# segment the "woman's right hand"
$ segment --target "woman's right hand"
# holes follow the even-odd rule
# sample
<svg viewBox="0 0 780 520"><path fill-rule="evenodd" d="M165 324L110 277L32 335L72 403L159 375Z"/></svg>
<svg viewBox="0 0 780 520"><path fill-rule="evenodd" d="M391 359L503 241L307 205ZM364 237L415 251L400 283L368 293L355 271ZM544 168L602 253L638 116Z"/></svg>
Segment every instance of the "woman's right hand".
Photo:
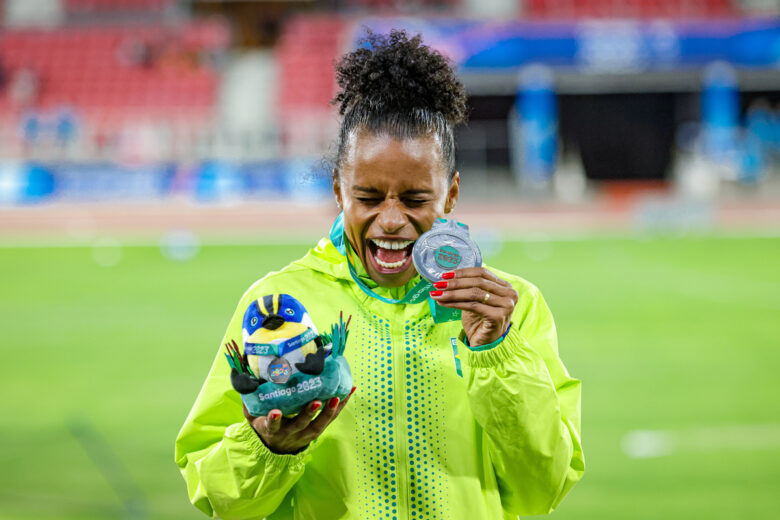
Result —
<svg viewBox="0 0 780 520"><path fill-rule="evenodd" d="M284 418L280 410L276 409L272 410L265 416L257 417L250 415L246 407L243 408L244 415L268 449L277 454L295 454L306 448L309 443L321 435L325 429L339 414L355 391L355 386L349 394L342 402L337 396L329 399L324 409L317 416L317 411L324 405L320 400L315 400L309 403L293 418Z"/></svg>

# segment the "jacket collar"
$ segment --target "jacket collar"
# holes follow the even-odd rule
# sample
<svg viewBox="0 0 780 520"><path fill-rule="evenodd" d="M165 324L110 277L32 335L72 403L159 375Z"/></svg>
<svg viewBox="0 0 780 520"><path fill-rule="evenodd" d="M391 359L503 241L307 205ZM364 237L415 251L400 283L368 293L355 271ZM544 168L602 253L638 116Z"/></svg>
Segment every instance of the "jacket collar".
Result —
<svg viewBox="0 0 780 520"><path fill-rule="evenodd" d="M346 257L335 247L330 239L324 238L302 258L294 263L334 277L350 284L354 290L362 296L365 296L350 275ZM360 279L378 294L389 298L400 299L420 281L420 277L417 273L408 283L401 287L393 288L381 287L370 277L358 257L354 253L350 256L354 259L353 265ZM348 242L345 246L350 247Z"/></svg>

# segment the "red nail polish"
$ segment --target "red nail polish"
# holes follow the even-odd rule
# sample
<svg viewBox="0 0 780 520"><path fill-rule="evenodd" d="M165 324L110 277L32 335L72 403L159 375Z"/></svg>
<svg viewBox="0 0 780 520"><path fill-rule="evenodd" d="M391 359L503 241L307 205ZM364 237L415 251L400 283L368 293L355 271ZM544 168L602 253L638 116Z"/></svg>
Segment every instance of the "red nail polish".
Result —
<svg viewBox="0 0 780 520"><path fill-rule="evenodd" d="M354 392L355 392L356 388L354 385L351 390L349 395L351 396Z"/></svg>
<svg viewBox="0 0 780 520"><path fill-rule="evenodd" d="M435 288L441 289L445 288L448 286L448 282L446 281L438 281L433 284Z"/></svg>
<svg viewBox="0 0 780 520"><path fill-rule="evenodd" d="M430 291L430 295L433 297L437 297L442 295L443 293L442 291L438 290L433 290L435 291Z"/></svg>
<svg viewBox="0 0 780 520"><path fill-rule="evenodd" d="M320 402L314 402L311 406L311 410L312 412L316 412L322 405L322 403Z"/></svg>
<svg viewBox="0 0 780 520"><path fill-rule="evenodd" d="M274 421L278 420L281 416L282 415L280 412L276 411L269 413L269 419L273 421Z"/></svg>
<svg viewBox="0 0 780 520"><path fill-rule="evenodd" d="M447 272L442 274L442 278L446 280L449 279L453 279L455 275L455 273L453 272Z"/></svg>
<svg viewBox="0 0 780 520"><path fill-rule="evenodd" d="M338 405L340 401L341 400L337 397L333 397L335 398L330 399L328 403L328 407L332 410L336 408Z"/></svg>

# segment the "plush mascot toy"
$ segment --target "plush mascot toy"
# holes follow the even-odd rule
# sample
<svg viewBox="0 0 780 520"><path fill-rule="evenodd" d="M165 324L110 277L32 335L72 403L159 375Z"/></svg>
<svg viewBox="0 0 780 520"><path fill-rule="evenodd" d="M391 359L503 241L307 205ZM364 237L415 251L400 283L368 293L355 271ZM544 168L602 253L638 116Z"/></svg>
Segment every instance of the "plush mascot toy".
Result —
<svg viewBox="0 0 780 520"><path fill-rule="evenodd" d="M231 384L241 395L244 405L253 416L265 415L273 409L280 409L284 415L295 415L307 403L315 399L326 400L336 396L344 400L352 389L351 371L343 354L348 334L347 329L350 322L344 323L342 314L337 324L332 325L330 333L319 333L305 308L298 300L288 294L272 294L251 302L244 315L242 329L243 355L234 341L227 345L227 359L231 367Z"/></svg>

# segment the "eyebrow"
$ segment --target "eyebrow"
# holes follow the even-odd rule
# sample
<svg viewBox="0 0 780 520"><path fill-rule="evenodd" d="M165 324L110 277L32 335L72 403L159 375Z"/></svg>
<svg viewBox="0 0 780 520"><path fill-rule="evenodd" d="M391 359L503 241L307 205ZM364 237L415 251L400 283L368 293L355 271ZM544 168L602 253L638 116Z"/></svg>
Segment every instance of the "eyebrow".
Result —
<svg viewBox="0 0 780 520"><path fill-rule="evenodd" d="M402 192L402 195L419 195L421 194L425 195L429 195L433 194L433 191L428 189L410 189ZM352 189L354 191L358 191L366 193L374 194L382 192L380 189L374 188L358 186L353 186Z"/></svg>
<svg viewBox="0 0 780 520"><path fill-rule="evenodd" d="M354 191L359 191L367 193L379 193L380 191L379 189L359 186L353 186L352 189Z"/></svg>

